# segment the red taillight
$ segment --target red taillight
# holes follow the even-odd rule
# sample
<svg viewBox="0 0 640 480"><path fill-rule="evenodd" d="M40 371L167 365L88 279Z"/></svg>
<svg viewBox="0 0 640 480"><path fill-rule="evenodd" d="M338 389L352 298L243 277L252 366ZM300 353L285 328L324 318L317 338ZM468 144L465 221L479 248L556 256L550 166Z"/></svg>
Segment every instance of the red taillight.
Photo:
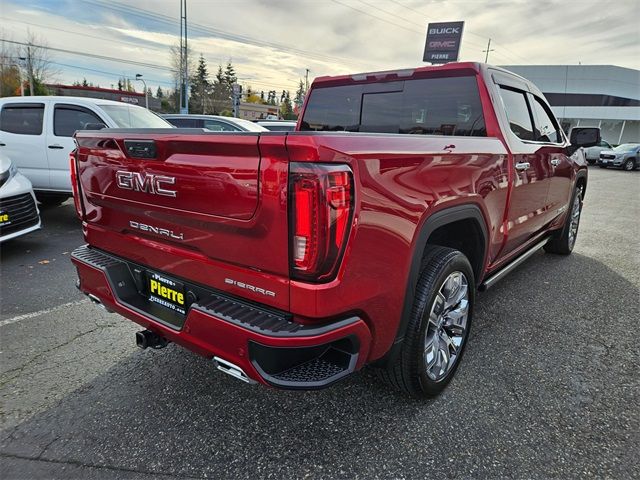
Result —
<svg viewBox="0 0 640 480"><path fill-rule="evenodd" d="M77 150L75 149L70 152L69 156L70 170L72 190L75 208L78 217L82 220L83 216L82 206L79 192L78 181L78 177L76 157Z"/></svg>
<svg viewBox="0 0 640 480"><path fill-rule="evenodd" d="M334 277L345 247L353 212L353 184L351 171L347 165L339 165L308 163L291 163L289 181L289 210L291 225L291 245L290 264L292 277L309 281L327 281Z"/></svg>

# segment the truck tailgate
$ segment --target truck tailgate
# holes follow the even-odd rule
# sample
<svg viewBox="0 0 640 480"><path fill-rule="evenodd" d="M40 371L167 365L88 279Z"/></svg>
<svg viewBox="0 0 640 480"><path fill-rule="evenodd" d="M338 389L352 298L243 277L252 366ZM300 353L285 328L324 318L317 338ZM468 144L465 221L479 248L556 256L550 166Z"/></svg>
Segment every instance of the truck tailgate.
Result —
<svg viewBox="0 0 640 480"><path fill-rule="evenodd" d="M284 280L288 278L288 258L286 194L288 160L285 148L285 134L273 134L262 137L258 134L224 134L190 130L158 131L105 129L99 132L78 132L78 180L84 211L85 232L91 244L127 258L147 263L169 273L203 277L209 285L219 287L226 279L205 271L203 265L224 265L277 276ZM170 258L162 262L149 253L151 245ZM233 279L241 283L255 280L238 273Z"/></svg>

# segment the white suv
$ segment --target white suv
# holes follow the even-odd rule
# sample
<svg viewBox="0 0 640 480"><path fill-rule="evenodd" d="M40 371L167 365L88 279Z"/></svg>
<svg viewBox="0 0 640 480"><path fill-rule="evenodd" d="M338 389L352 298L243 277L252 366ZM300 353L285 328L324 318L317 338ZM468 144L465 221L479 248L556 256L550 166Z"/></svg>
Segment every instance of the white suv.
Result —
<svg viewBox="0 0 640 480"><path fill-rule="evenodd" d="M39 96L35 97L10 97L0 99L0 152L11 158L21 172L31 181L38 200L44 204L59 204L71 196L71 189L69 167L69 154L75 147L73 135L76 130L88 129L111 128L173 128L170 124L150 111L138 106L107 100L78 97L50 96Z"/></svg>

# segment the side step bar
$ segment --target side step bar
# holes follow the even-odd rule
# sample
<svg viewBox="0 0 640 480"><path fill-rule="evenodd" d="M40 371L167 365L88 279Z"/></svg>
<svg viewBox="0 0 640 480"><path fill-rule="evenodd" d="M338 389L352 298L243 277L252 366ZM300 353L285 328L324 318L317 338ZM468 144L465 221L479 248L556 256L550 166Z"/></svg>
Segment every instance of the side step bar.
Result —
<svg viewBox="0 0 640 480"><path fill-rule="evenodd" d="M523 253L501 269L484 280L478 288L481 292L487 290L524 262L546 244L549 238L547 237L536 244L528 250Z"/></svg>

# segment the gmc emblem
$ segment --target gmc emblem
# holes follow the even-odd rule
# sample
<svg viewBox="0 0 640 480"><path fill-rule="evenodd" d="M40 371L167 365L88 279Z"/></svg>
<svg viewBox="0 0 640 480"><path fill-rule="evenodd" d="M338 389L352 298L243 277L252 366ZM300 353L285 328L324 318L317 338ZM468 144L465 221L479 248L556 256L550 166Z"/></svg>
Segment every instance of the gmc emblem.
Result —
<svg viewBox="0 0 640 480"><path fill-rule="evenodd" d="M124 171L116 171L116 182L118 187L122 189L143 192L171 197L177 197L177 191L164 188L163 185L174 185L176 181L175 177L169 177L167 176Z"/></svg>

